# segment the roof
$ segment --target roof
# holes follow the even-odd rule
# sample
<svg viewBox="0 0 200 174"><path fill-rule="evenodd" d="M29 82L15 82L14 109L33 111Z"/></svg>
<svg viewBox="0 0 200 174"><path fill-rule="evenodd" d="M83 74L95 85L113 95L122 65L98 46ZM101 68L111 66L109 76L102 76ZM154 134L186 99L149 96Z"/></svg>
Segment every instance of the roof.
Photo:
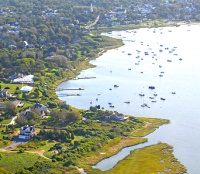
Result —
<svg viewBox="0 0 200 174"><path fill-rule="evenodd" d="M20 90L23 92L30 92L31 91L33 87L29 86L23 86Z"/></svg>
<svg viewBox="0 0 200 174"><path fill-rule="evenodd" d="M34 76L35 75L26 75L28 76L24 76L21 78L17 78L13 80L13 83L33 83L34 81L33 82Z"/></svg>

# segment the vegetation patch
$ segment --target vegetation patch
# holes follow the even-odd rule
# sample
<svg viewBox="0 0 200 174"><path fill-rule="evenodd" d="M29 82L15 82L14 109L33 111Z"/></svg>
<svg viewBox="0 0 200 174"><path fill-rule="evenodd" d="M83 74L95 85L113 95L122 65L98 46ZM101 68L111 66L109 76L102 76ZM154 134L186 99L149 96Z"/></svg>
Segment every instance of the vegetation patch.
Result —
<svg viewBox="0 0 200 174"><path fill-rule="evenodd" d="M153 174L164 173L186 173L186 168L182 165L180 163L174 156L172 153L173 149L173 147L167 144L163 143L158 143L158 144L139 149L132 151L130 155L123 160L121 161L112 169L101 173L110 174L125 174L123 173L130 174L140 174L149 173Z"/></svg>

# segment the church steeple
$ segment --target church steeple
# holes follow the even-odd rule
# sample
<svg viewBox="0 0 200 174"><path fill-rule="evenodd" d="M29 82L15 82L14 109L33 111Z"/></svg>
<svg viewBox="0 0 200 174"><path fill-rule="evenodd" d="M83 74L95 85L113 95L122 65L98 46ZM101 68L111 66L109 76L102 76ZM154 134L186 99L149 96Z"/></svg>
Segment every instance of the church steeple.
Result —
<svg viewBox="0 0 200 174"><path fill-rule="evenodd" d="M90 11L93 12L93 6L91 2Z"/></svg>

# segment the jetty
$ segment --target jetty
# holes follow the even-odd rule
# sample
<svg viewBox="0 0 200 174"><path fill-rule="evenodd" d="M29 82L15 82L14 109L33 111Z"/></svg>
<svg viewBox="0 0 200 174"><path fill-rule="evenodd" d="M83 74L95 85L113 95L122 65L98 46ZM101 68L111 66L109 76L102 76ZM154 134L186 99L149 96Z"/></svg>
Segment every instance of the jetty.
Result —
<svg viewBox="0 0 200 174"><path fill-rule="evenodd" d="M60 91L69 90L84 90L84 88L59 88L57 89L56 90L56 91Z"/></svg>
<svg viewBox="0 0 200 174"><path fill-rule="evenodd" d="M57 96L83 96L80 94L60 94Z"/></svg>
<svg viewBox="0 0 200 174"><path fill-rule="evenodd" d="M77 80L86 79L93 79L97 77L76 77L78 78L74 78L73 80Z"/></svg>

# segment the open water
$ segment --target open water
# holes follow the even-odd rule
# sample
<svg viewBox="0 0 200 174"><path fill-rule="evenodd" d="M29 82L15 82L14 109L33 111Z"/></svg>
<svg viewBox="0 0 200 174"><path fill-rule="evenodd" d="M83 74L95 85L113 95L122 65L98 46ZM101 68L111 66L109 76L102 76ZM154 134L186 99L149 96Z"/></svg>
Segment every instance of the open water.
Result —
<svg viewBox="0 0 200 174"><path fill-rule="evenodd" d="M57 91L59 98L72 106L83 109L87 109L91 106L99 105L107 110L117 111L121 113L135 116L144 117L165 118L170 120L171 124L163 126L148 136L149 141L146 145L154 144L161 141L169 144L174 147L174 155L188 170L188 174L196 174L200 173L200 167L199 163L200 159L200 91L200 25L186 25L178 27L172 27L131 30L127 31L114 31L110 33L103 33L111 37L122 39L125 45L117 49L109 50L97 59L91 61L96 67L82 71L78 77L97 77L92 79L69 80L59 85L58 88L83 88L86 90L75 90ZM108 162L101 163L96 166L102 170L107 170L115 165L116 161L112 164L111 160ZM79 94L82 96L64 96L67 94ZM150 108L140 106L145 102ZM113 109L107 104L111 102L114 107ZM155 86L154 90L147 88L150 86ZM139 95L141 92L145 94L144 98ZM128 100L130 104L123 103ZM155 92L158 96L153 96ZM152 100L148 97L154 97ZM173 91L177 94L172 94ZM117 85L120 87L113 87ZM164 98L164 100L159 99Z"/></svg>

